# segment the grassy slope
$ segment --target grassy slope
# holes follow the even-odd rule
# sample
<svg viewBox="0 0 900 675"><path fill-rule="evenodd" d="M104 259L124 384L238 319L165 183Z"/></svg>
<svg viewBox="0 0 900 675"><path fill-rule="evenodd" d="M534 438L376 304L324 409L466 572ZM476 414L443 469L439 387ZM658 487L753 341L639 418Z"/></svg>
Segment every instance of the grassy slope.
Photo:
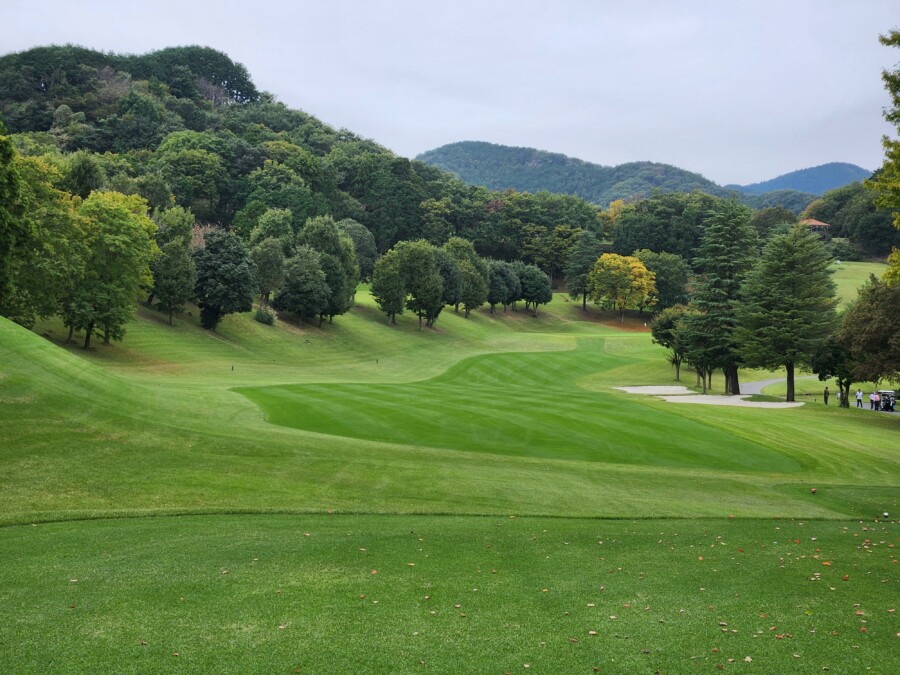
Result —
<svg viewBox="0 0 900 675"><path fill-rule="evenodd" d="M833 279L837 287L837 293L844 307L852 299L856 297L857 290L867 282L871 274L881 277L886 269L886 265L882 263L848 262L841 262L840 266L834 263L831 267L833 274Z"/></svg>
<svg viewBox="0 0 900 675"><path fill-rule="evenodd" d="M410 318L395 332L369 309L341 318L327 330L272 329L237 316L226 321L220 336L211 336L187 322L173 330L147 314L133 326L125 347L99 348L86 359L5 324L3 344L9 377L4 383L7 440L0 455L1 519L8 522L120 512L335 510L380 513L523 513L584 516L647 514L666 516L755 515L840 516L848 511L775 492L772 485L820 483L891 485L898 468L891 449L898 419L876 419L817 406L793 412L678 406L612 392L610 385L670 382L671 372L644 333L626 333L582 319L573 304L561 303L536 321L522 315L494 319L480 313L472 322L450 314L441 319L441 332L419 334ZM261 382L308 382L278 391L305 395L309 431L267 424L259 408L226 386ZM509 351L512 347L555 352L461 358L475 351ZM403 381L418 380L414 387L390 386ZM365 388L347 381L380 383ZM333 424L341 437L326 435Z"/></svg>
<svg viewBox="0 0 900 675"><path fill-rule="evenodd" d="M190 317L171 328L144 309L121 346L65 350L0 319L0 522L11 524L82 517L175 513L286 512L311 515L228 515L61 523L0 528L0 603L8 618L0 623L0 661L20 671L129 669L159 672L178 670L344 672L418 670L425 662L439 671L509 670L529 663L544 671L684 669L693 661L709 668L748 655L771 672L844 663L849 671L896 662L886 591L895 587L892 550L857 548L863 529L840 520L898 508L897 418L816 406L780 411L678 406L613 392L613 384L668 384L672 373L646 335L583 319L575 305L557 300L537 321L521 314L497 318L442 316L437 332L418 333L411 317L390 330L361 292L362 307L324 330L255 324L246 317L229 317L217 336L201 331ZM251 395L285 391L316 407L301 429L269 424L258 407L232 386ZM384 401L445 413L455 424L420 425L428 444L395 431L400 422L420 423ZM706 517L712 520L627 522L567 519L564 517ZM528 428L551 429L564 440L557 458L551 435L527 436ZM753 518L773 516L837 519L775 524ZM697 548L711 546L714 566L697 566ZM338 514L493 514L485 519L421 515L345 515ZM896 542L896 525L878 525L879 541ZM383 409L378 415L347 391L374 399ZM598 556L598 541L616 541L615 553ZM325 435L322 418L341 426L342 436ZM809 581L821 569L836 590ZM512 513L554 516L548 520L505 518ZM822 568L815 547L834 560L835 568ZM524 407L529 412L519 425L506 419ZM434 545L419 552L411 531ZM853 586L837 583L839 572L852 574ZM723 633L719 620L738 627L739 634ZM771 624L793 637L772 639ZM58 338L61 327L49 324L40 329ZM684 544L663 547L676 533ZM441 602L429 610L424 594ZM735 547L754 553L742 561ZM583 426L599 437L592 445ZM788 545L802 536L803 550Z"/></svg>

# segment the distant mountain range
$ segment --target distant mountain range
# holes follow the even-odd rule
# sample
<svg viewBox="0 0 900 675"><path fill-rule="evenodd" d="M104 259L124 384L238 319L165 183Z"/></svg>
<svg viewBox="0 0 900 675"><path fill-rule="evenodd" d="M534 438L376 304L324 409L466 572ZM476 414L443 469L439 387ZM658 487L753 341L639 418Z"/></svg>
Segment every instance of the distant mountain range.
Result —
<svg viewBox="0 0 900 675"><path fill-rule="evenodd" d="M673 192L687 192L698 190L721 197L733 196L753 207L783 206L797 212L825 191L868 177L871 173L853 164L834 163L793 172L765 182L746 186L721 186L696 173L666 164L651 162L632 162L615 166L603 166L560 154L522 147L513 147L474 141L465 141L449 144L420 154L417 159L453 173L466 182L494 189L513 189L532 192L543 190L576 195L604 207L614 200L650 196L654 191Z"/></svg>
<svg viewBox="0 0 900 675"><path fill-rule="evenodd" d="M820 195L830 190L841 187L856 181L861 181L871 176L872 172L856 165L847 163L834 162L794 171L769 180L748 185L726 185L726 187L757 195L776 190L788 189Z"/></svg>

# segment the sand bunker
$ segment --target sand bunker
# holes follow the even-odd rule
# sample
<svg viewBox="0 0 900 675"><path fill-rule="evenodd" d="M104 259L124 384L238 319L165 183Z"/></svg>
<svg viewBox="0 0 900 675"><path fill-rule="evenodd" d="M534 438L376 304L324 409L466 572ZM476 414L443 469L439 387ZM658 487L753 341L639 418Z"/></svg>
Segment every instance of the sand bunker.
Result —
<svg viewBox="0 0 900 675"><path fill-rule="evenodd" d="M660 396L663 400L678 403L688 403L714 405L747 407L762 408L790 408L802 406L804 402L777 402L753 401L747 400L749 396L740 395L736 396L712 395L695 395L688 396Z"/></svg>
<svg viewBox="0 0 900 675"><path fill-rule="evenodd" d="M804 402L759 402L747 400L749 395L728 396L720 395L703 395L697 394L683 386L632 386L630 387L615 387L619 390L634 394L654 395L668 402L680 403L761 408L790 408L802 406Z"/></svg>
<svg viewBox="0 0 900 675"><path fill-rule="evenodd" d="M627 386L623 387L616 387L616 389L624 391L628 393L664 396L689 395L694 395L694 392L683 386Z"/></svg>

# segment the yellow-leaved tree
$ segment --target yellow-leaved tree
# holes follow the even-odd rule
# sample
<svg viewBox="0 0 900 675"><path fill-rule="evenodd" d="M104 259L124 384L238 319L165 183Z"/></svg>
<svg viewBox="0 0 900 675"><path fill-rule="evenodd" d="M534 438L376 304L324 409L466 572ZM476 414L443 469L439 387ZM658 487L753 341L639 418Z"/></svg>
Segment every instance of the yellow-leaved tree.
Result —
<svg viewBox="0 0 900 675"><path fill-rule="evenodd" d="M650 272L637 257L606 253L599 257L588 277L589 296L596 304L612 306L620 312L620 320L624 322L624 310L629 307L648 307L655 304L656 289L654 273Z"/></svg>

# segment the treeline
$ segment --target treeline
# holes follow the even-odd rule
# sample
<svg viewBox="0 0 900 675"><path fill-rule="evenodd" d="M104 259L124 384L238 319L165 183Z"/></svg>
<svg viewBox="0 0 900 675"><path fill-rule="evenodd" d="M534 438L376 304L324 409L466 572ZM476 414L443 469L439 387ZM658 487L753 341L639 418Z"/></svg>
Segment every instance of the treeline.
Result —
<svg viewBox="0 0 900 675"><path fill-rule="evenodd" d="M393 324L397 315L408 309L418 315L420 330L424 319L426 326L432 327L445 306L453 306L457 312L463 306L465 318L469 318L471 312L488 302L492 316L500 304L505 312L510 306L515 310L517 301L524 301L526 309L531 309L534 316L538 316L538 307L552 300L551 278L535 266L516 261L509 262L480 258L472 243L459 237L453 237L440 248L424 240L400 242L380 258L375 265L371 289L378 306L388 316L388 323Z"/></svg>
<svg viewBox="0 0 900 675"><path fill-rule="evenodd" d="M723 370L726 394L739 394L738 368L785 368L787 375L787 401L794 400L794 375L797 367L809 367L823 379L835 378L842 393L841 404L846 406L853 381L895 380L900 374L900 341L898 337L900 310L900 284L873 278L860 291L859 298L841 315L837 315L835 288L828 269L831 259L823 239L803 224L773 228L760 252L760 237L750 211L732 202L716 206L707 221L694 263L696 272L689 303L671 306L658 313L650 325L654 341L669 349L669 360L675 367L677 381L682 363L692 365L705 394L713 370Z"/></svg>

